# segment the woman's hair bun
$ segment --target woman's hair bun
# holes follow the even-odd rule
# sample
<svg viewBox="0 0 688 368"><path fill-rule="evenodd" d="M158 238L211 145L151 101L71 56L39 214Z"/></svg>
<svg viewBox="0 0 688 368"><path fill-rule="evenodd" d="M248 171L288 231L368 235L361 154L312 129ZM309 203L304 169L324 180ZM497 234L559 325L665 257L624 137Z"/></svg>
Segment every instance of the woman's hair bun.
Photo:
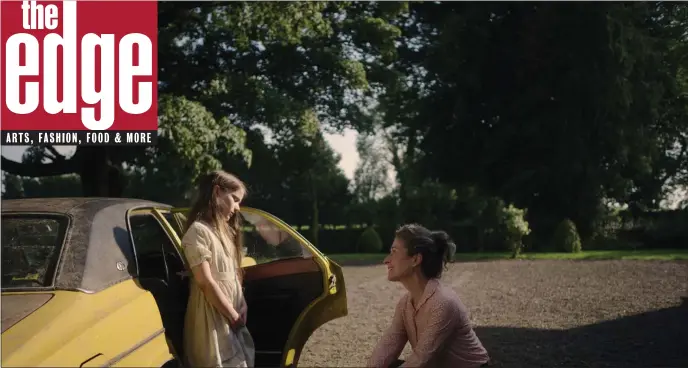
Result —
<svg viewBox="0 0 688 368"><path fill-rule="evenodd" d="M449 259L449 250L450 246L454 244L451 238L446 231L431 231L431 237L440 254L443 254L445 259Z"/></svg>

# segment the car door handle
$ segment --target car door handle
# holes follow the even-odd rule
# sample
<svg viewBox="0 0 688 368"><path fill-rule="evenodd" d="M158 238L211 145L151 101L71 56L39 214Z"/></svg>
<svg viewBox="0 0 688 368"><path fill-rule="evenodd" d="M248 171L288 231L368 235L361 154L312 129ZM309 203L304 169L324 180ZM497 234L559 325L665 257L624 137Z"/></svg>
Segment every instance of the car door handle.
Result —
<svg viewBox="0 0 688 368"><path fill-rule="evenodd" d="M331 274L329 278L329 290L332 292L335 288L336 290L336 280L337 282L336 276L335 274Z"/></svg>
<svg viewBox="0 0 688 368"><path fill-rule="evenodd" d="M98 367L102 366L109 361L105 357L102 353L98 353L82 362L79 367L81 368L84 367Z"/></svg>

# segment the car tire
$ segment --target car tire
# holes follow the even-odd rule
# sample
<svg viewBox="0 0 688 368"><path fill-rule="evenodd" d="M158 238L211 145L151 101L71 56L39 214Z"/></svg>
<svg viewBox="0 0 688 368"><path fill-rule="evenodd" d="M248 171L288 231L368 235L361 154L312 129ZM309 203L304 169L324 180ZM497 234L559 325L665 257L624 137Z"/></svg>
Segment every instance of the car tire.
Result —
<svg viewBox="0 0 688 368"><path fill-rule="evenodd" d="M163 364L161 368L183 368L183 366L179 360L180 359L174 359L170 360Z"/></svg>

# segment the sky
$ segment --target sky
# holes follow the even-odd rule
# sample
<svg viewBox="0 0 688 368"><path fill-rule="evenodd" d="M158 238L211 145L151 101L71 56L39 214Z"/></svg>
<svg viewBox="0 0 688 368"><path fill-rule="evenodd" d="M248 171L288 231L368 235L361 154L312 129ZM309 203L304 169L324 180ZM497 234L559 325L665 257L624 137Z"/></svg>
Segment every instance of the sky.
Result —
<svg viewBox="0 0 688 368"><path fill-rule="evenodd" d="M348 129L341 134L329 134L325 133L325 137L334 150L341 155L341 159L339 163L347 178L352 179L359 158L356 149L356 140L357 134L354 130ZM23 153L29 146L1 146L2 156L15 161L20 161ZM61 153L68 154L74 151L74 146L55 146Z"/></svg>
<svg viewBox="0 0 688 368"><path fill-rule="evenodd" d="M333 150L341 155L341 159L339 165L350 180L353 179L354 174L359 158L356 148L356 144L357 132L348 128L340 135L329 134L325 133L325 138L331 146Z"/></svg>

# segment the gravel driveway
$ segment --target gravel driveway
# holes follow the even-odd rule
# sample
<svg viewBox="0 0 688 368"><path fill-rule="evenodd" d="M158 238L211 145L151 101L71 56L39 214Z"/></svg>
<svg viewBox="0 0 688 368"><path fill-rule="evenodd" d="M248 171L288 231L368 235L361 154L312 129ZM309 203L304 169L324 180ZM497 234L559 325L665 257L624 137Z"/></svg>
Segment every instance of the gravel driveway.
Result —
<svg viewBox="0 0 688 368"><path fill-rule="evenodd" d="M442 281L452 286L470 309L476 331L497 367L688 367L688 300L688 262L635 261L500 261L451 264ZM361 367L392 316L395 304L404 291L400 285L388 282L383 266L349 266L344 268L350 315L322 326L309 340L299 362L300 367ZM411 351L408 344L402 356Z"/></svg>

